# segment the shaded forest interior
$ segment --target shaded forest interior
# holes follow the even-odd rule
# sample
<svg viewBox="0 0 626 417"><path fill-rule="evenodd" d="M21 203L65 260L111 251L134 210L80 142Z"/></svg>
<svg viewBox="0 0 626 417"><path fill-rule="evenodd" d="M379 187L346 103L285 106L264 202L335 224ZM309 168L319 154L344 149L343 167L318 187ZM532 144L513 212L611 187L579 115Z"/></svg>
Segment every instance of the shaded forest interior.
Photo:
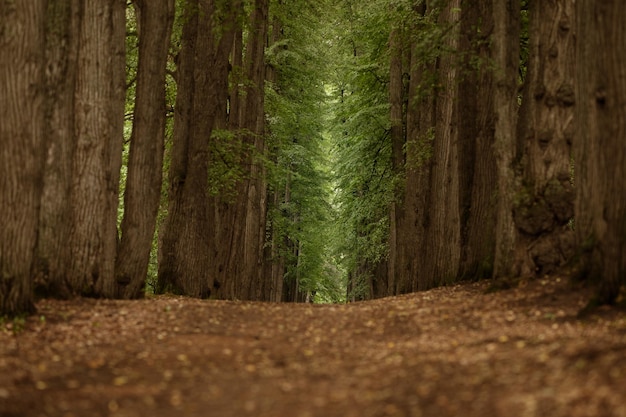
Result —
<svg viewBox="0 0 626 417"><path fill-rule="evenodd" d="M123 299L142 298L146 292L231 300L339 303L410 293L467 280L494 279L504 282L561 273L597 284L597 304L620 302L626 278L626 109L624 11L619 1L557 0L546 2L483 0L310 1L302 0L100 0L36 0L0 3L0 107L6 111L0 131L0 203L5 210L0 230L0 314L32 312L36 296L63 298L82 296Z"/></svg>

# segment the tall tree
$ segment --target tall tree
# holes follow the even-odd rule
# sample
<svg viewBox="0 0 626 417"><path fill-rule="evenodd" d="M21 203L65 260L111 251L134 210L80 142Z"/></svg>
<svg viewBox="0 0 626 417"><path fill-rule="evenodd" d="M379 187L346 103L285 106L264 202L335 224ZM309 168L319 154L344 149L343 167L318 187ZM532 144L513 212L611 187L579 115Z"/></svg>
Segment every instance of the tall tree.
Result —
<svg viewBox="0 0 626 417"><path fill-rule="evenodd" d="M430 202L429 184L432 165L433 130L436 100L432 92L436 71L437 49L428 39L428 35L435 27L430 19L432 11L423 3L414 7L414 18L412 26L414 35L411 39L410 79L406 111L407 127L405 151L406 161L404 169L403 211L402 224L398 229L398 251L396 288L390 289L395 294L417 291L423 278L423 271L421 266L424 261L426 229L428 225L428 209Z"/></svg>
<svg viewBox="0 0 626 417"><path fill-rule="evenodd" d="M264 108L265 86L265 47L267 43L269 0L255 0L252 15L244 63L245 74L248 82L242 107L240 127L246 132L244 142L253 152L246 150L243 162L249 168L245 174L243 198L240 208L243 215L241 224L246 224L242 239L242 257L243 269L236 275L237 283L235 296L240 299L260 299L262 290L263 252L265 240L265 225L267 206L267 188L261 155L265 154L265 112Z"/></svg>
<svg viewBox="0 0 626 417"><path fill-rule="evenodd" d="M242 2L215 3L209 0L196 0L185 3L185 17L177 70L177 94L172 155L169 174L169 206L160 245L158 291L171 291L197 297L208 297L213 289L215 277L211 273L210 241L213 235L210 218L208 178L210 139L225 110L228 96L228 75L229 59Z"/></svg>
<svg viewBox="0 0 626 417"><path fill-rule="evenodd" d="M599 285L599 302L611 304L617 297L621 288L626 282L626 183L624 179L626 175L626 82L626 59L622 52L626 46L626 38L623 26L626 10L620 0L608 0L600 2L589 0L578 0L576 4L576 31L577 35L576 74L576 94L578 101L576 108L577 129L575 137L576 185L577 189L575 226L577 243L584 251L582 260L585 274Z"/></svg>
<svg viewBox="0 0 626 417"><path fill-rule="evenodd" d="M406 126L404 103L406 95L403 80L406 69L404 64L406 52L411 47L403 38L404 33L403 22L399 22L390 30L389 43L390 58L389 67L389 91L390 113L390 134L392 154L392 169L394 176L398 179L402 176L405 163L405 148ZM378 278L379 283L375 296L394 295L397 287L396 281L398 277L398 255L400 242L398 236L405 225L403 224L404 210L400 201L399 188L399 183L395 192L396 196L391 203L389 217L389 247L387 279L383 281L384 276Z"/></svg>
<svg viewBox="0 0 626 417"><path fill-rule="evenodd" d="M460 152L458 121L459 113L457 106L460 72L457 62L458 58L456 54L447 53L440 56L438 62L438 86L435 90L436 100L432 167L429 188L431 196L428 211L428 225L425 238L424 271L418 283L418 288L422 290L455 281L458 273L461 255L461 216L459 203L460 197L460 162L463 157ZM443 41L444 48L458 51L459 39L460 0L452 0L442 10L439 17L440 24L449 27L450 34Z"/></svg>
<svg viewBox="0 0 626 417"><path fill-rule="evenodd" d="M575 3L571 0L556 0L538 4L530 1L529 56L518 123L518 138L519 142L516 159L520 161L522 175L521 188L515 195L514 218L518 233L516 245L515 272L524 276L549 273L561 266L570 258L573 248L573 232L569 224L574 214L574 191L571 181L571 148L575 129L574 118L575 44L574 26L575 22Z"/></svg>
<svg viewBox="0 0 626 417"><path fill-rule="evenodd" d="M495 191L497 187L496 156L494 150L495 140L494 75L490 37L494 25L491 0L474 3L466 1L461 3L462 10L461 14L459 50L461 55L459 63L460 71L458 109L459 113L460 181L461 248L461 261L458 277L462 279L491 278L495 245L496 205Z"/></svg>
<svg viewBox="0 0 626 417"><path fill-rule="evenodd" d="M66 254L69 258L66 279L71 290L78 294L114 297L116 292L114 270L117 245L117 214L123 131L125 92L125 61L124 48L125 26L125 2L121 0L86 0L82 6L82 14L78 29L74 132L76 136L76 147L73 160L69 215L71 223Z"/></svg>
<svg viewBox="0 0 626 417"><path fill-rule="evenodd" d="M151 247L154 234L161 193L163 152L165 129L165 77L171 30L174 14L174 0L137 0L136 4L138 13L139 43L136 94L128 167L128 173L124 199L124 216L121 226L121 237L116 264L116 280L120 286L118 295L124 298L134 298L141 296L146 278Z"/></svg>
<svg viewBox="0 0 626 417"><path fill-rule="evenodd" d="M65 253L71 220L68 215L70 190L72 178L72 163L76 141L74 133L75 101L74 91L76 78L78 26L80 20L78 0L49 0L48 5L46 23L46 134L46 155L44 181L38 232L37 269L35 276L36 291L50 296L65 297L69 295L65 279L69 260Z"/></svg>
<svg viewBox="0 0 626 417"><path fill-rule="evenodd" d="M516 231L513 219L513 201L515 186L515 174L513 168L516 146L517 113L518 109L517 98L518 84L520 36L520 5L518 0L492 0L494 26L492 38L493 53L492 58L495 66L494 77L495 87L493 97L493 102L496 115L494 128L497 171L497 201L496 243L494 259L494 276L508 276L513 273L514 253L516 243Z"/></svg>
<svg viewBox="0 0 626 417"><path fill-rule="evenodd" d="M32 276L36 245L44 160L44 58L44 41L46 1L38 0L25 2L0 1L0 50L2 54L0 65L0 105L5 113L0 128L0 138L2 142L0 149L0 200L3 210L2 222L0 226L0 314L17 314L33 310L33 287Z"/></svg>

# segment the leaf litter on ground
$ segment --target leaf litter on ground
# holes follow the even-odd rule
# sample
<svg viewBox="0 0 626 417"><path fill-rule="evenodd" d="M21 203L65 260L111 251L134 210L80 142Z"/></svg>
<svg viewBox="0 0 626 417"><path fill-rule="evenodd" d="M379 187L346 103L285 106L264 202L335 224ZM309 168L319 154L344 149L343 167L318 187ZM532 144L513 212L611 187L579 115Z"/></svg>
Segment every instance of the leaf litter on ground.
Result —
<svg viewBox="0 0 626 417"><path fill-rule="evenodd" d="M68 301L43 300L38 303L38 314L25 319L19 332L5 322L0 330L0 416L220 416L371 417L386 416L611 416L626 417L626 313L618 308L602 307L580 319L577 315L590 298L590 290L574 286L559 276L539 280L521 281L507 290L491 292L489 282L469 283L406 295L344 305L279 304L247 302L210 301L171 296L132 301L80 299Z"/></svg>

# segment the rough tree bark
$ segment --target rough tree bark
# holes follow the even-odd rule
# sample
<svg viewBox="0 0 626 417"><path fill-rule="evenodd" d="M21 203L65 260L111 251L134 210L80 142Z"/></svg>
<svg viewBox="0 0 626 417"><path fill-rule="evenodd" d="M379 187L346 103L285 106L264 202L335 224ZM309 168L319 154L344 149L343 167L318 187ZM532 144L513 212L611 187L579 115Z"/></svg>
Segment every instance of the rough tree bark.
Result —
<svg viewBox="0 0 626 417"><path fill-rule="evenodd" d="M571 181L571 149L574 133L574 113L575 47L574 24L575 2L571 0L550 0L538 4L530 2L529 58L518 125L518 136L523 154L521 162L522 184L514 199L514 217L517 233L515 269L523 276L550 273L567 262L572 254L574 235L569 223L574 215L574 191Z"/></svg>
<svg viewBox="0 0 626 417"><path fill-rule="evenodd" d="M493 22L491 1L471 2L462 2L459 49L465 53L460 66L459 97L458 101L460 193L461 239L462 250L459 271L459 279L478 279L491 277L495 245L496 204L495 191L497 184L497 171L494 144L495 111L493 97L494 91L493 72L489 67L491 52L488 40L493 30Z"/></svg>
<svg viewBox="0 0 626 417"><path fill-rule="evenodd" d="M125 28L125 2L121 0L86 0L82 6L78 37L77 68L75 94L75 114L74 133L76 137L76 146L72 168L72 182L70 194L70 216L71 226L67 243L68 269L66 277L69 289L75 294L113 297L115 293L114 269L117 240L117 214L123 131L125 80L124 44Z"/></svg>
<svg viewBox="0 0 626 417"><path fill-rule="evenodd" d="M0 225L0 314L16 314L33 311L33 283L32 276L37 238L37 227L40 205L44 159L44 40L46 0L20 2L0 1L0 51L2 55L0 62L0 106L3 110L3 120L0 126L0 179L0 200L3 213Z"/></svg>
<svg viewBox="0 0 626 417"><path fill-rule="evenodd" d="M428 221L427 212L430 202L429 184L432 165L432 129L434 125L434 118L436 101L430 89L435 72L435 61L413 40L411 46L410 71L406 121L407 126L406 141L405 186L403 202L404 226L398 229L398 248L397 273L395 293L399 294L418 290L424 268L425 239ZM416 7L415 12L424 19L427 11L426 4L422 3ZM420 31L418 25L413 31Z"/></svg>
<svg viewBox="0 0 626 417"><path fill-rule="evenodd" d="M575 218L576 240L582 254L583 274L599 284L599 302L604 303L614 302L626 280L626 165L626 58L623 53L626 48L626 38L623 23L626 18L626 10L621 0L605 0L601 2L590 0L577 0L576 5L577 26L576 93L578 99L576 107L577 126L574 145L575 149L576 214Z"/></svg>
<svg viewBox="0 0 626 417"><path fill-rule="evenodd" d="M74 88L76 77L76 53L79 16L79 0L49 0L46 19L46 140L46 157L38 236L37 261L35 276L36 292L48 296L67 298L69 294L65 280L68 257L64 256L70 225L68 214L73 155L75 146L74 123Z"/></svg>
<svg viewBox="0 0 626 417"><path fill-rule="evenodd" d="M148 267L161 193L163 153L165 130L165 76L171 29L174 13L174 0L136 0L138 13L139 43L136 96L128 166L128 173L124 204L124 216L121 226L121 236L116 265L116 276L120 298L136 298L142 296Z"/></svg>
<svg viewBox="0 0 626 417"><path fill-rule="evenodd" d="M269 2L265 0L256 0L250 19L250 27L242 65L246 83L241 91L234 91L231 97L238 97L234 103L238 106L238 123L231 122L231 128L236 125L243 142L240 161L243 178L237 185L238 193L236 200L225 204L221 217L222 232L230 246L221 252L226 261L220 273L221 287L219 291L220 298L231 298L244 300L261 299L264 245L265 239L265 222L267 207L267 193L264 169L259 157L265 152L264 129L264 102L265 64L264 53L267 40ZM235 96L241 92L242 96Z"/></svg>
<svg viewBox="0 0 626 417"><path fill-rule="evenodd" d="M160 250L159 263L158 292L171 291L197 297L209 297L214 287L214 277L211 273L211 240L214 235L210 218L214 213L209 205L208 184L208 172L210 139L214 128L219 123L228 98L228 64L241 5L238 1L219 6L208 0L186 2L186 17L179 60L177 101L174 125L174 141L170 171L169 209L164 228ZM214 18L216 13L220 14L220 19ZM219 21L221 26L216 27L214 23Z"/></svg>
<svg viewBox="0 0 626 417"><path fill-rule="evenodd" d="M495 148L498 174L497 197L498 204L497 208L496 241L494 260L494 277L511 276L517 274L513 267L516 232L513 220L513 200L516 187L513 167L516 147L517 105L517 84L519 64L520 10L519 0L492 0L493 10L494 28L491 40L493 50L494 76L495 89L493 98L496 115L495 124Z"/></svg>
<svg viewBox="0 0 626 417"><path fill-rule="evenodd" d="M435 128L435 140L433 144L432 166L429 191L431 195L430 199L428 227L425 239L424 270L420 276L419 289L424 290L456 280L461 256L461 234L459 196L460 177L459 164L459 141L457 98L458 100L458 76L457 57L453 54L444 54L439 59L438 69L440 88L436 91L437 97ZM459 40L458 27L460 0L453 0L441 11L440 20L444 25L451 25L450 31L445 41L447 48L457 49Z"/></svg>

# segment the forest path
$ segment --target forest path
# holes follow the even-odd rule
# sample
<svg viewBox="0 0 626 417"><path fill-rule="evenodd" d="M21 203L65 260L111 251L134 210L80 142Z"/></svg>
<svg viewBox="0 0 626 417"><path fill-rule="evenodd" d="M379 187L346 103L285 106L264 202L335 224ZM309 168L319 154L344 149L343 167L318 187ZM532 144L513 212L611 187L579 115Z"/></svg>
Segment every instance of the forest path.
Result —
<svg viewBox="0 0 626 417"><path fill-rule="evenodd" d="M0 416L129 416L283 416L288 417L487 416L626 416L626 314L614 309L601 309L582 321L575 317L589 294L556 278L525 283L514 289L487 294L488 283L465 284L410 295L347 305L300 305L207 301L175 297L160 297L143 301L45 300L38 304L39 313L23 322L4 323L0 332Z"/></svg>

